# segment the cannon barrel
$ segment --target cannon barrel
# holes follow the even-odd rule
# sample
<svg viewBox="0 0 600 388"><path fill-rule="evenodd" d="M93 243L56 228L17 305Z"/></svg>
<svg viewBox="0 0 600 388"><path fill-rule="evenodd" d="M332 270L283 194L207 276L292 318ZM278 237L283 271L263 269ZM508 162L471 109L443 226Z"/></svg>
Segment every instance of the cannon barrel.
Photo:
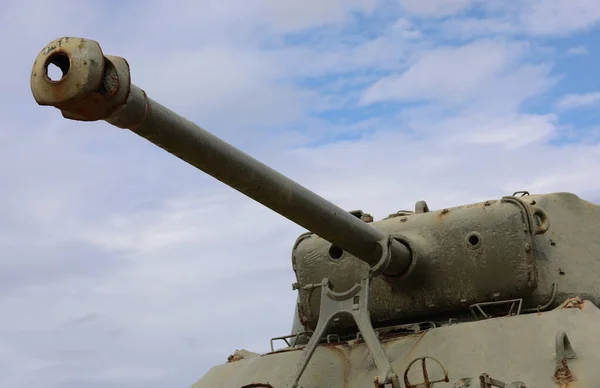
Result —
<svg viewBox="0 0 600 388"><path fill-rule="evenodd" d="M57 107L65 118L82 121L104 120L117 127L130 130L181 159L276 212L374 267L379 263L382 256L382 247L389 247L391 259L386 261L383 274L397 278L408 270L411 260L411 251L407 246L384 233L239 150L148 97L144 91L131 83L128 63L121 57L105 56L96 41L72 37L63 37L52 42L42 50L36 59L31 74L31 89L37 104ZM52 81L48 75L48 67L51 63L62 70L62 79ZM388 245L382 245L382 241L388 241Z"/></svg>

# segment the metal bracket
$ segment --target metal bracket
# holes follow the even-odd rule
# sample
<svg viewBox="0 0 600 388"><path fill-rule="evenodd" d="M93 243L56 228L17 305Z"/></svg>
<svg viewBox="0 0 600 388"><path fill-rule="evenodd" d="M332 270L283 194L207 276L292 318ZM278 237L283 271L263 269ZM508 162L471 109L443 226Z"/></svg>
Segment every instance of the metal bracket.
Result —
<svg viewBox="0 0 600 388"><path fill-rule="evenodd" d="M518 381L508 384L492 378L487 374L480 374L480 388L490 388L494 387L503 388L527 388L525 383Z"/></svg>
<svg viewBox="0 0 600 388"><path fill-rule="evenodd" d="M523 300L519 298L520 299L503 300L499 301L483 302L474 304L469 307L472 315L476 320L479 320L479 316L477 314L477 310L485 320L494 316L484 312L483 307L497 306L502 305L506 305L510 304L510 307L508 311L505 316L512 316L521 314Z"/></svg>
<svg viewBox="0 0 600 388"><path fill-rule="evenodd" d="M271 338L270 343L271 352L275 352L274 345L274 341L279 340L283 340L286 344L289 347L293 346L292 345L289 340L293 338L293 343L297 343L298 338L302 336L307 336L313 333L310 331L306 331L302 332L297 332L299 333L283 336L275 337Z"/></svg>
<svg viewBox="0 0 600 388"><path fill-rule="evenodd" d="M417 214L426 213L430 211L427 203L423 200L416 202L415 207L415 214Z"/></svg>
<svg viewBox="0 0 600 388"><path fill-rule="evenodd" d="M321 340L334 319L343 316L348 316L353 318L372 356L379 374L374 379L375 387L384 387L389 384L394 388L400 388L400 382L389 361L375 331L372 326L368 306L370 283L371 278L380 274L390 258L391 236L379 243L382 248L382 257L378 264L374 267L362 278L360 284L356 284L346 292L337 293L332 290L328 279L324 278L321 284L321 295L319 319L315 330L304 350L303 359L296 369L290 384L292 388L298 388L299 381Z"/></svg>
<svg viewBox="0 0 600 388"><path fill-rule="evenodd" d="M510 196L506 196L501 199L502 202L506 202L514 204L520 207L523 213L527 227L529 232L532 236L546 233L550 226L550 221L549 216L545 210L539 207L524 201L518 197Z"/></svg>
<svg viewBox="0 0 600 388"><path fill-rule="evenodd" d="M420 357L414 359L406 368L404 374L404 380L406 388L433 388L436 383L441 382L449 382L449 377L448 372L446 368L441 362L434 358L430 357ZM433 381L429 379L429 373L426 366L426 362L427 358L433 361L440 367L444 374L444 379L433 380ZM408 378L408 374L414 364L419 361L421 361L421 366L423 378L423 382L415 384L411 383Z"/></svg>

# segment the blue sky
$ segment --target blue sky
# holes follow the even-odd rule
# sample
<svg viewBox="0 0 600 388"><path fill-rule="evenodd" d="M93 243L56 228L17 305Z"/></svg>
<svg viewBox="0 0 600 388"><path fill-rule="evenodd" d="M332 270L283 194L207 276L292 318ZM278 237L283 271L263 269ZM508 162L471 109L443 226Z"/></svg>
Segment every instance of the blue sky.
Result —
<svg viewBox="0 0 600 388"><path fill-rule="evenodd" d="M536 193L566 191L600 203L600 128L599 124L600 78L595 75L600 53L600 3L596 0L516 0L512 1L452 0L318 0L138 1L22 1L4 1L0 7L0 31L8 58L0 63L4 89L0 103L0 253L0 310L0 387L187 387L237 349L268 351L269 338L289 333L295 300L290 252L300 228L132 134L105 124L65 121L55 109L36 106L29 88L29 74L36 55L47 43L61 36L78 36L98 40L106 54L123 56L129 61L134 82L159 101L348 210L361 209L379 218L425 199L432 210L500 197L521 189Z"/></svg>

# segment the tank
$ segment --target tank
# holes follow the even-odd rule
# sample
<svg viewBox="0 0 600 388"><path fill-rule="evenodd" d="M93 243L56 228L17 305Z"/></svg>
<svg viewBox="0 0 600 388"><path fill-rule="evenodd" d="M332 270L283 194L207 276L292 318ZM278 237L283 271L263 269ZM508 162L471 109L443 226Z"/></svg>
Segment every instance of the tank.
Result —
<svg viewBox="0 0 600 388"><path fill-rule="evenodd" d="M148 97L143 90L131 83L129 66L124 58L104 55L97 41L67 36L50 43L36 58L31 75L31 90L38 105L57 107L65 118L80 121L104 120L114 126L131 131L308 230L291 245L291 264L297 279L291 290L297 294L297 305L290 306L291 330L287 335L273 335L270 353L260 354L238 349L221 365L214 366L194 384L193 388L275 388L456 387L507 388L600 387L600 247L600 207L569 192L531 194L524 190L486 201L432 211L424 200L416 202L414 210L399 211L377 221L363 211L344 210L237 149ZM49 63L60 67L64 77L54 82L46 75Z"/></svg>

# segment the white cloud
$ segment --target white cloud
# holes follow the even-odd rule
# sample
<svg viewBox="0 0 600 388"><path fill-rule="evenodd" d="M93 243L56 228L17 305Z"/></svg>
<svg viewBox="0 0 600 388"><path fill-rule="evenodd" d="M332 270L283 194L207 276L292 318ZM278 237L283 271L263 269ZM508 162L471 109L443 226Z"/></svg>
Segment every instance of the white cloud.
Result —
<svg viewBox="0 0 600 388"><path fill-rule="evenodd" d="M143 46L157 47L143 37L157 27L155 21L160 20L168 24L169 34L157 34L155 43L164 42L172 46L189 47L195 44L235 41L256 46L256 37L258 33L271 32L275 33L294 32L301 32L308 29L340 24L351 19L353 13L370 14L376 4L376 0L333 0L325 2L317 0L289 0L284 2L265 0L250 1L240 0L230 0L226 2L217 2L209 0L183 0L168 3L157 1L148 1L139 0L126 3L129 6L122 9L122 23L115 27L112 33L126 32ZM126 21L125 16L135 16L138 20L133 23ZM273 36L272 39L279 40L281 36Z"/></svg>
<svg viewBox="0 0 600 388"><path fill-rule="evenodd" d="M511 20L488 18L461 17L447 20L440 23L440 28L442 32L458 39L470 39L478 37L495 37L507 35L512 35L519 32L519 26Z"/></svg>
<svg viewBox="0 0 600 388"><path fill-rule="evenodd" d="M325 2L318 0L295 0L283 2L275 2L268 0L260 0L256 11L266 16L281 29L301 30L312 27L332 23L340 23L348 20L351 12L371 12L374 8L376 0L334 0Z"/></svg>
<svg viewBox="0 0 600 388"><path fill-rule="evenodd" d="M466 39L484 36L556 36L567 36L573 33L587 31L598 26L600 19L600 4L595 0L525 0L503 1L482 1L474 0L472 5L483 15L477 18L471 15L458 16L443 21L439 26L442 31L451 36ZM468 3L459 0L456 3ZM451 2L446 6L451 6L455 2ZM426 2L422 4L430 4Z"/></svg>
<svg viewBox="0 0 600 388"><path fill-rule="evenodd" d="M392 33L394 37L408 39L416 39L422 37L422 33L414 27L413 23L409 20L405 18L401 17L393 24L392 29Z"/></svg>
<svg viewBox="0 0 600 388"><path fill-rule="evenodd" d="M567 110L585 107L596 105L600 103L600 92L590 92L592 93L576 94L569 94L564 96L556 103L556 107L561 110Z"/></svg>
<svg viewBox="0 0 600 388"><path fill-rule="evenodd" d="M600 3L595 0L524 0L525 9L520 15L521 21L527 30L532 33L538 35L566 35L576 31L584 30L596 25L600 20Z"/></svg>
<svg viewBox="0 0 600 388"><path fill-rule="evenodd" d="M348 208L359 208L381 217L400 209L412 208L417 200L426 199L431 208L438 209L479 198L493 198L520 190L535 192L572 191L586 197L596 197L600 191L600 181L591 178L597 174L590 163L600 162L600 145L593 145L556 148L543 141L554 133L553 117L519 116L514 118L481 116L467 119L446 120L432 129L435 119L420 123L429 131L426 136L412 137L395 133L382 133L361 142L349 142L314 150L302 151L308 165L307 170L321 172L311 187ZM542 163L546 172L532 182L529 168L522 167ZM396 165L400 179L389 179L389 171L379 166ZM581 173L562 181L569 173L570 165ZM356 176L361 176L360 185L356 186Z"/></svg>
<svg viewBox="0 0 600 388"><path fill-rule="evenodd" d="M281 125L298 119L308 107L318 105L319 96L313 93L295 88L284 79L285 69L280 61L271 61L269 53L262 53L257 50L223 46L205 46L192 52L186 51L173 52L166 58L162 58L151 67L143 65L145 56L141 54L130 59L130 66L140 68L133 76L136 83L140 85L149 85L145 90L153 95L159 95L161 103L171 106L175 104L183 112L201 112L204 122L211 127L221 122L223 116L230 116L227 126L234 126L236 130L242 125Z"/></svg>
<svg viewBox="0 0 600 388"><path fill-rule="evenodd" d="M510 149L518 148L547 140L555 133L555 125L556 117L552 116L519 115L515 117L499 117L495 118L483 116L470 118L469 127L455 125L458 128L466 128L453 133L454 141L461 144L484 145L496 145Z"/></svg>
<svg viewBox="0 0 600 388"><path fill-rule="evenodd" d="M566 50L566 54L572 56L581 55L585 55L589 54L589 50L584 46L575 46L577 47L572 47Z"/></svg>
<svg viewBox="0 0 600 388"><path fill-rule="evenodd" d="M362 98L362 102L366 104L388 100L423 101L437 101L449 104L463 104L474 101L476 97L486 95L491 98L499 96L497 88L502 88L508 85L504 80L514 78L516 74L524 75L510 85L520 88L523 82L529 85L533 82L537 84L543 84L547 75L544 68L527 66L518 62L527 46L522 44L488 40L480 40L458 47L441 47L421 54L412 67L401 74L389 76L380 80L367 90ZM509 90L512 100L516 90Z"/></svg>
<svg viewBox="0 0 600 388"><path fill-rule="evenodd" d="M442 17L456 14L465 10L473 3L473 0L399 0L404 10L414 15L428 17Z"/></svg>
<svg viewBox="0 0 600 388"><path fill-rule="evenodd" d="M468 1L403 3L406 13L395 15L375 1L230 1L128 2L117 9L94 2L61 1L57 3L26 1L0 4L0 30L4 36L19 36L10 50L13 60L0 62L1 73L7 74L0 112L0 248L4 254L0 266L0 387L187 387L236 349L267 351L269 338L289 333L295 300L290 253L293 242L302 229L134 135L101 123L68 122L52 109L35 106L29 91L29 72L36 54L48 41L67 34L98 39L106 53L128 58L135 82L156 99L346 209L361 208L380 218L425 198L433 209L493 198L524 189L535 192L572 191L588 199L600 199L600 184L595 167L600 161L600 147L591 135L584 144L577 126L569 126L571 144L555 147L548 141L564 134L564 127L548 105L534 113L523 109L523 102L546 92L557 81L551 63L555 53L540 54L535 42L519 42L511 38L515 10L495 10L498 24L486 27L477 18L464 28L463 43L439 42L419 17L455 16L470 8ZM571 32L588 16L575 14L579 21L557 22L559 14L548 27L531 30L546 34L565 24ZM371 24L350 26L354 13L375 17ZM500 31L504 39L470 40L485 31ZM420 105L380 106L398 100ZM541 12L532 7L521 10L532 15ZM355 106L362 95L365 103L382 102Z"/></svg>

